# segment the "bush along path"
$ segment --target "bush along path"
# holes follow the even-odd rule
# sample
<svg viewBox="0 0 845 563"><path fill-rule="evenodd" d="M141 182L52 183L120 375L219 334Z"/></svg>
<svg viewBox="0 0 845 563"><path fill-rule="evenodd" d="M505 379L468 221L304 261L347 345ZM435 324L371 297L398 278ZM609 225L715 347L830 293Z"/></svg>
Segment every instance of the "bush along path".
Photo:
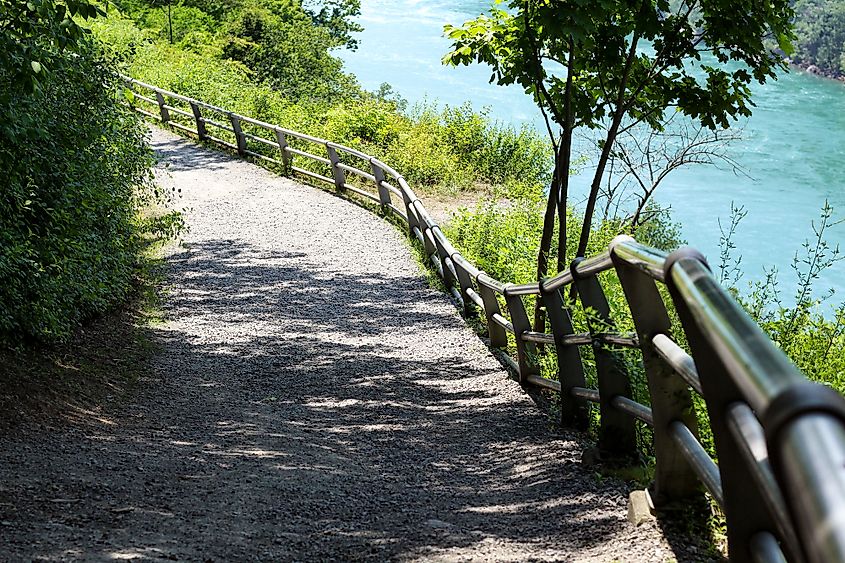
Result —
<svg viewBox="0 0 845 563"><path fill-rule="evenodd" d="M400 231L361 207L161 131L153 131L153 144L162 159L157 176L164 188L181 190L190 229L182 245L169 249L167 321L152 329L158 345L147 380L128 404L115 405L94 424L53 429L21 425L2 437L0 456L0 560L121 559L207 561L242 560L468 560L651 561L703 559L671 547L652 521L636 526L626 520L626 486L613 479L600 479L579 461L585 444L553 427L462 320L444 294L429 288Z"/></svg>

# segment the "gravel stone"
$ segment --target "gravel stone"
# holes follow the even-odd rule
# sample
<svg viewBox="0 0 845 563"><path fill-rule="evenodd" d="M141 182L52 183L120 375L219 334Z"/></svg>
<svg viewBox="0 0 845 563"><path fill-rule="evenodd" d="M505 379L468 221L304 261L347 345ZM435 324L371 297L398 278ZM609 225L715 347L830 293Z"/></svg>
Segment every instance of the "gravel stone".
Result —
<svg viewBox="0 0 845 563"><path fill-rule="evenodd" d="M402 233L382 219L335 195L276 176L263 169L156 129L151 140L162 160L157 175L162 187L180 189L190 228L182 244L170 248L165 322L152 328L157 345L149 377L126 404L116 405L100 417L101 424L48 428L22 424L3 437L0 452L0 560L351 561L661 561L687 558L667 541L653 521L634 526L626 518L627 487L580 464L581 436L556 430L463 321L445 295L428 287Z"/></svg>

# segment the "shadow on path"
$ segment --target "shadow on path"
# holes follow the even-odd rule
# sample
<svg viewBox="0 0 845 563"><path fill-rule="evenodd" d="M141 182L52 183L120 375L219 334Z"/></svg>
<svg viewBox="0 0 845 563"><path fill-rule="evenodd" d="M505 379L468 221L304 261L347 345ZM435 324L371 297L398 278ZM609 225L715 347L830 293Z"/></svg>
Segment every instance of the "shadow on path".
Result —
<svg viewBox="0 0 845 563"><path fill-rule="evenodd" d="M196 215L209 225L170 257L172 288L167 307L168 322L150 330L159 347L139 396L130 404L117 406L102 425L46 432L31 427L4 438L0 464L0 559L169 559L194 561L415 559L661 561L673 556L654 525L632 526L625 519L625 487L612 480L600 480L578 462L582 445L570 435L556 433L515 382L510 381L443 296L429 290L411 262L387 275L374 266L350 268L338 256L306 250L323 236L316 225L304 243L271 240L301 232L295 221L313 222L295 207L305 189L301 188L269 215L289 214L288 224L263 226L257 231L271 239L267 245L253 243L254 231L248 237L208 235L229 228L225 220L237 206ZM325 195L328 207L350 205ZM347 262L370 263L346 251ZM232 217L231 225L244 225L242 217Z"/></svg>

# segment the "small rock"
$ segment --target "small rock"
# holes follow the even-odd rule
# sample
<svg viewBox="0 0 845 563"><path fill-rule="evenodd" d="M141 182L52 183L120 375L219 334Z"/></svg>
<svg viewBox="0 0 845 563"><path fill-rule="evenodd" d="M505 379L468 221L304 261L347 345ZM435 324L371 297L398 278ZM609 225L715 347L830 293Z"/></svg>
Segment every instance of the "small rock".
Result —
<svg viewBox="0 0 845 563"><path fill-rule="evenodd" d="M630 493L628 504L628 520L633 524L638 526L643 523L654 519L654 506L650 496L647 490L637 490Z"/></svg>
<svg viewBox="0 0 845 563"><path fill-rule="evenodd" d="M445 529L453 527L453 524L437 519L430 519L425 522L427 526L438 529Z"/></svg>

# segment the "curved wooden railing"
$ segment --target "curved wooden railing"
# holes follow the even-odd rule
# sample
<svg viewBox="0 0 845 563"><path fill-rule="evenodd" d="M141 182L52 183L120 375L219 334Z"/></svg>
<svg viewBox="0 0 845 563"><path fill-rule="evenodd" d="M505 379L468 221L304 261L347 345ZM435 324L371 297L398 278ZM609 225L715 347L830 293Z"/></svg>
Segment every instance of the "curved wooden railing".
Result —
<svg viewBox="0 0 845 563"><path fill-rule="evenodd" d="M517 362L510 361L521 383L559 393L562 423L583 428L588 426L590 403L600 409L599 449L606 454L627 456L637 452L637 421L652 427L656 470L650 494L658 510L700 493L701 484L725 511L730 560L764 562L791 561L821 563L845 562L845 400L832 389L808 381L715 279L702 255L689 248L668 255L625 236L617 237L600 256L576 260L568 271L537 283L515 285L492 278L458 253L401 175L387 164L352 148L270 124L127 78L132 106L140 113L187 133L282 168L283 173L297 174L376 203L407 225L409 233L421 243L434 268L467 315L483 311L491 347L507 348L509 334L515 341ZM637 333L616 333L598 274L615 269L623 289ZM641 350L651 405L641 404L632 398L630 379L611 346ZM693 393L699 394L706 404L719 465L699 442ZM588 332L576 333L561 290L573 284L584 308L591 309ZM522 297L540 298L548 314L551 333L533 331ZM557 381L541 377L536 361L537 344L556 350L559 374ZM692 354L672 340L670 316L658 286L666 285ZM580 348L584 346L592 347L597 377L597 388L587 387ZM313 153L317 146L326 156Z"/></svg>

